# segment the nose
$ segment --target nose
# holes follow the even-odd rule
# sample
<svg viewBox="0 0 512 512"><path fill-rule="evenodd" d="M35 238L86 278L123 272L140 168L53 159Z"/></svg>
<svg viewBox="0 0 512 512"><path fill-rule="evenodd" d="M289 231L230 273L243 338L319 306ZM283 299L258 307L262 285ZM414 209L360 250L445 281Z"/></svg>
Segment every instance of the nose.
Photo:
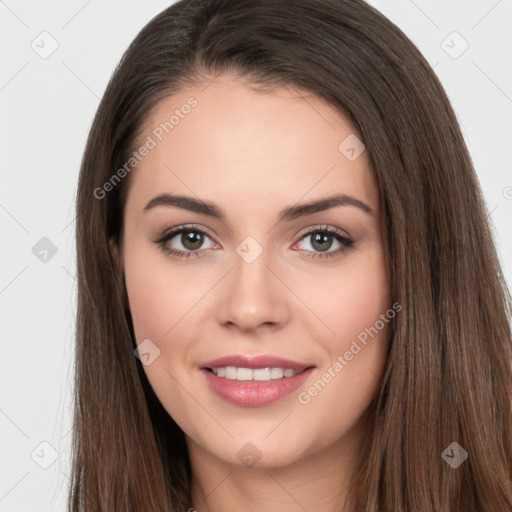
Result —
<svg viewBox="0 0 512 512"><path fill-rule="evenodd" d="M264 251L255 261L249 263L237 255L234 259L234 266L225 278L220 287L216 287L217 309L217 318L219 323L225 327L232 329L238 329L245 332L256 330L265 326L273 330L281 328L289 321L289 308L290 292L282 281L286 280L281 278Z"/></svg>

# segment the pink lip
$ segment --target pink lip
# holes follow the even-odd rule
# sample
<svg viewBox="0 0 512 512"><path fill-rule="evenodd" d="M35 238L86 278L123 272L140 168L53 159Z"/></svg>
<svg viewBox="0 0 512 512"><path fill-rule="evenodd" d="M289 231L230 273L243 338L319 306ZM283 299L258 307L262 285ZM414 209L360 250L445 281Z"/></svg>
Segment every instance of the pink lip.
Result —
<svg viewBox="0 0 512 512"><path fill-rule="evenodd" d="M236 405L254 407L267 405L278 400L294 391L301 386L316 369L313 365L301 363L273 356L239 356L235 355L221 358L201 364L201 372L205 377L210 388L222 398ZM238 381L216 376L207 369L222 367L231 366L250 368L261 368L268 367L290 369L300 372L296 376L266 381Z"/></svg>
<svg viewBox="0 0 512 512"><path fill-rule="evenodd" d="M258 368L264 368L268 367L275 368L292 369L296 371L301 371L309 367L314 366L313 364L302 364L298 362L287 359L274 356L266 355L247 356L245 355L230 355L202 363L198 366L202 368L214 368L231 366L249 368L253 369Z"/></svg>

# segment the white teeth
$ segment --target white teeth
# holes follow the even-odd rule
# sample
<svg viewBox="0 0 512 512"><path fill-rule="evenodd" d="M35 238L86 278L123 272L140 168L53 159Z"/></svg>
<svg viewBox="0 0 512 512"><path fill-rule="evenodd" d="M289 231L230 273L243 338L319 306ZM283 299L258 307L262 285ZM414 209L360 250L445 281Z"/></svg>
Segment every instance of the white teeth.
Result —
<svg viewBox="0 0 512 512"><path fill-rule="evenodd" d="M233 367L232 366L224 368L225 372L225 378L231 379L232 380L236 380L237 376L237 371L236 367Z"/></svg>
<svg viewBox="0 0 512 512"><path fill-rule="evenodd" d="M270 375L271 379L276 379L283 378L284 374L284 370L281 368L271 368L270 371Z"/></svg>
<svg viewBox="0 0 512 512"><path fill-rule="evenodd" d="M244 368L237 368L236 373L236 380L242 381L241 380L247 381L248 380L252 380L253 376L253 371L252 369Z"/></svg>
<svg viewBox="0 0 512 512"><path fill-rule="evenodd" d="M253 373L253 379L259 381L267 381L272 379L272 370L269 368L263 368L259 369L254 369L252 373ZM282 376L282 370L281 373L281 378ZM273 369L276 370L280 370L278 369Z"/></svg>
<svg viewBox="0 0 512 512"><path fill-rule="evenodd" d="M265 381L276 380L278 379L292 377L298 373L292 369L274 368L263 368L253 369L241 367L227 366L229 367L221 367L212 369L213 374L219 377L223 377L231 380L248 381L252 380L259 381Z"/></svg>

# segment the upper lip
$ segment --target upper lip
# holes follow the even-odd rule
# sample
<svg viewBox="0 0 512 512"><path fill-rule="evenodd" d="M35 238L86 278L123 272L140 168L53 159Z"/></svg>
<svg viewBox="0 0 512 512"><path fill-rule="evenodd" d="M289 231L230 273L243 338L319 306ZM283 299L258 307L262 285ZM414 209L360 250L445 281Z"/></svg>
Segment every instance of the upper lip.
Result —
<svg viewBox="0 0 512 512"><path fill-rule="evenodd" d="M229 355L217 359L204 362L199 365L203 368L210 368L210 369L230 366L254 369L261 368L276 368L291 369L298 372L313 366L312 364L305 364L276 356L268 355L256 355L252 356L248 355Z"/></svg>

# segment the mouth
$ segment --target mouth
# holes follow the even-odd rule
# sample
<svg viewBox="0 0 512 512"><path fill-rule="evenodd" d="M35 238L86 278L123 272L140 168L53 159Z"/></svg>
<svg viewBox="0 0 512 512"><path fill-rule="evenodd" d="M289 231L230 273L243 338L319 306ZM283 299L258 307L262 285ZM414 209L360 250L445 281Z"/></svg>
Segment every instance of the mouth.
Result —
<svg viewBox="0 0 512 512"><path fill-rule="evenodd" d="M290 360L272 356L241 356L237 355L226 357L203 363L200 367L201 372L205 376L206 382L213 391L224 400L237 405L253 407L268 405L288 395L302 385L315 372L316 366L312 364L304 364Z"/></svg>
<svg viewBox="0 0 512 512"><path fill-rule="evenodd" d="M302 370L298 371L292 369L276 367L252 368L230 366L213 368L205 367L204 369L210 372L215 376L231 380L244 381L258 381L263 382L275 380L291 378L313 367L307 367Z"/></svg>
<svg viewBox="0 0 512 512"><path fill-rule="evenodd" d="M298 373L310 367L315 366L311 363L303 363L281 357L270 355L231 355L222 357L217 359L204 362L200 365L201 368L218 371L219 369L236 368L238 373L238 369L242 370L264 370L268 369L283 370L283 375L277 378L292 376L291 371ZM227 377L233 379L238 377L232 377L234 370L228 370ZM243 375L248 375L248 371L242 371L240 374L243 377L240 380L244 380ZM284 374L285 370L288 374Z"/></svg>

